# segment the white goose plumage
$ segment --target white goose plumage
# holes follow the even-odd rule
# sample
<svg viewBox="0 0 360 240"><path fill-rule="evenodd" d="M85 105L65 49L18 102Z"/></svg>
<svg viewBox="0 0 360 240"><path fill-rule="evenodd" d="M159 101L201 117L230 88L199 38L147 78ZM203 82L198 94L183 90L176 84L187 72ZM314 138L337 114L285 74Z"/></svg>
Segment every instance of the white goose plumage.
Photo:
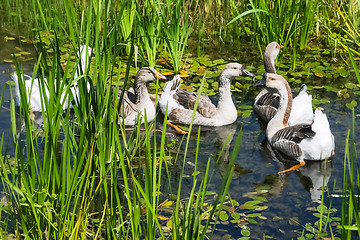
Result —
<svg viewBox="0 0 360 240"><path fill-rule="evenodd" d="M120 110L120 121L127 126L134 126L137 122L139 113L141 116L141 123L144 123L145 117L145 111L146 115L147 122L151 122L155 117L155 107L153 102L150 97L147 89L147 85L156 80L156 78L163 79L167 78L151 67L142 67L138 72L135 78L133 91L125 91L123 94L123 99L122 104ZM120 100L123 91L118 91L118 100Z"/></svg>
<svg viewBox="0 0 360 240"><path fill-rule="evenodd" d="M40 87L39 83L40 79L36 78L33 79L30 75L23 74L22 78L24 78L23 83L24 81L24 86L26 90L27 97L29 98L29 104L32 111L37 112L42 112L42 107L41 103L42 101L40 91ZM80 64L75 63L75 67L77 64L78 66L74 75L75 80L81 73L85 71L87 67L91 56L92 50L90 47L83 45L77 53L78 58L80 56ZM11 77L15 84L15 105L20 106L21 97L20 92L19 81L19 77L15 71ZM76 104L78 104L79 95L79 91L78 84L76 83L70 87L70 89ZM64 111L69 106L68 102L70 97L65 97L66 92L62 92L61 100ZM49 91L47 87L46 78L44 78L44 86L45 86L43 94L45 93L44 100L49 101ZM87 83L88 92L90 87L89 83ZM69 107L72 108L71 102Z"/></svg>
<svg viewBox="0 0 360 240"><path fill-rule="evenodd" d="M201 94L198 104L193 123L194 125L211 126L221 126L230 124L236 121L237 117L237 110L232 100L230 88L232 79L241 76L249 76L253 77L254 75L243 68L245 67L238 63L229 63L224 68L219 77L219 85L218 102L216 106L207 95ZM166 83L164 90L159 101L159 105L163 114L165 115L168 106L168 118L170 122L188 125L190 124L197 95L197 93L185 91L179 88L181 83L180 80L180 76L176 75L172 81Z"/></svg>
<svg viewBox="0 0 360 240"><path fill-rule="evenodd" d="M310 123L313 121L312 96L307 94L307 89L306 85L303 85L299 93L293 99L293 103L294 107L291 112L288 124L291 126L300 123ZM274 90L269 88L265 88L256 96L254 104L254 110L259 116L263 120L267 123L274 117L276 113L279 106L279 94ZM264 64L265 71L268 73L276 73L275 60L283 46L275 42L270 42L265 49L263 60Z"/></svg>
<svg viewBox="0 0 360 240"><path fill-rule="evenodd" d="M276 149L288 156L294 158L301 163L285 171L296 170L305 164L304 160L322 160L331 157L334 153L335 143L333 135L331 132L328 120L325 114L320 110L316 108L313 124L299 123L289 127L288 122L292 108L292 95L290 87L285 78L280 75L275 74L265 73L263 79L259 81L256 85L264 85L277 91L280 97L279 107L275 116L270 121L267 126L266 132L269 143Z"/></svg>

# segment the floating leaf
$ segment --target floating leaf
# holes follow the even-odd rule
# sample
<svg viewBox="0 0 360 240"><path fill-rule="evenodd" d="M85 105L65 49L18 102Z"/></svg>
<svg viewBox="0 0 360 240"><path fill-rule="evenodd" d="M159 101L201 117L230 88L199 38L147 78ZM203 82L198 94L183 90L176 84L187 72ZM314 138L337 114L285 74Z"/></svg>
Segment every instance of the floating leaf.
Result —
<svg viewBox="0 0 360 240"><path fill-rule="evenodd" d="M236 108L244 110L249 109L253 109L253 106L251 105L241 105Z"/></svg>
<svg viewBox="0 0 360 240"><path fill-rule="evenodd" d="M229 217L227 213L225 211L221 211L219 216L220 220L225 221L227 221Z"/></svg>
<svg viewBox="0 0 360 240"><path fill-rule="evenodd" d="M172 225L173 223L171 219L166 223L166 226L170 229L172 229Z"/></svg>
<svg viewBox="0 0 360 240"><path fill-rule="evenodd" d="M212 62L217 65L220 64L224 63L226 61L223 59L217 59Z"/></svg>
<svg viewBox="0 0 360 240"><path fill-rule="evenodd" d="M198 74L202 74L207 70L204 68L199 68L197 71Z"/></svg>
<svg viewBox="0 0 360 240"><path fill-rule="evenodd" d="M358 85L357 85L353 83L345 83L345 87L350 89L355 90L359 89Z"/></svg>
<svg viewBox="0 0 360 240"><path fill-rule="evenodd" d="M316 72L315 71L315 76L322 78L324 75L322 73Z"/></svg>
<svg viewBox="0 0 360 240"><path fill-rule="evenodd" d="M16 38L12 37L5 36L4 39L5 41L9 41L10 40L11 41L16 40L14 39Z"/></svg>
<svg viewBox="0 0 360 240"><path fill-rule="evenodd" d="M245 229L242 229L241 232L242 235L246 237L249 237L250 235L250 231Z"/></svg>
<svg viewBox="0 0 360 240"><path fill-rule="evenodd" d="M10 86L15 86L15 82L11 80L7 81L6 84L8 84Z"/></svg>
<svg viewBox="0 0 360 240"><path fill-rule="evenodd" d="M242 116L243 118L247 118L251 116L251 113L254 111L250 110L246 110L242 112Z"/></svg>
<svg viewBox="0 0 360 240"><path fill-rule="evenodd" d="M252 218L250 218L249 217L248 222L252 224L257 224L258 222Z"/></svg>
<svg viewBox="0 0 360 240"><path fill-rule="evenodd" d="M195 171L192 175L192 176L196 176L200 174L200 172L199 171Z"/></svg>
<svg viewBox="0 0 360 240"><path fill-rule="evenodd" d="M323 88L324 88L329 91L331 91L337 93L339 90L338 89L331 86L324 85Z"/></svg>
<svg viewBox="0 0 360 240"><path fill-rule="evenodd" d="M299 223L299 218L297 217L292 217L291 219L290 217L289 224L291 225L295 225Z"/></svg>
<svg viewBox="0 0 360 240"><path fill-rule="evenodd" d="M163 216L159 215L157 216L159 220L167 221L171 219L170 218Z"/></svg>
<svg viewBox="0 0 360 240"><path fill-rule="evenodd" d="M160 206L164 207L167 207L172 206L173 202L174 201L168 201L166 202Z"/></svg>
<svg viewBox="0 0 360 240"><path fill-rule="evenodd" d="M252 218L256 217L260 217L262 215L259 213L255 213L246 215L248 217L252 217Z"/></svg>
<svg viewBox="0 0 360 240"><path fill-rule="evenodd" d="M305 234L306 239L310 239L314 238L314 234L306 233L308 234Z"/></svg>
<svg viewBox="0 0 360 240"><path fill-rule="evenodd" d="M348 77L350 74L344 67L340 67L337 69L337 73L338 72L340 76L344 77Z"/></svg>
<svg viewBox="0 0 360 240"><path fill-rule="evenodd" d="M233 219L238 220L240 219L240 214L236 212L233 212L231 215Z"/></svg>
<svg viewBox="0 0 360 240"><path fill-rule="evenodd" d="M31 55L31 53L30 52L22 51L18 54L23 55Z"/></svg>

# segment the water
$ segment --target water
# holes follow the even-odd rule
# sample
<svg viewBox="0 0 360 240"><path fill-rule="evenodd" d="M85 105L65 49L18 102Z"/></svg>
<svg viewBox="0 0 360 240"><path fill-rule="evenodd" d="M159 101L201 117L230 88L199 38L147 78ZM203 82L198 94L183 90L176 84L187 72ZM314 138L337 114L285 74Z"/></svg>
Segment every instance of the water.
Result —
<svg viewBox="0 0 360 240"><path fill-rule="evenodd" d="M321 195L321 191L323 180L326 186L325 199L326 206L332 201L332 206L339 210L334 216L340 216L341 198L328 198L328 194L341 194L343 170L343 161L346 135L352 124L352 113L345 105L348 101L337 97L335 93L318 90L313 90L309 92L315 96L324 95L332 102L321 105L328 117L336 141L335 156L329 161L309 162L297 172L278 174L278 172L291 166L295 162L287 161L283 162L276 158L267 144L264 131L257 119L256 113L252 113L250 117L246 118L239 117L237 123L225 127L204 129L201 134L198 171L203 172L206 166L207 160L211 156L213 174L209 190L217 190L222 177L225 173L235 140L240 129L244 129L240 150L235 163L235 169L229 192L232 198L237 201L240 205L252 200L251 196L256 196L267 199L258 205L268 208L261 210L250 210L237 207L233 211L240 213L248 214L253 213L261 213L262 219L254 218L257 222L246 225L251 233L251 239L262 239L266 235L278 239L286 239L298 237L294 230L302 231L306 223L313 223L319 219L313 216ZM13 65L1 61L5 59L11 59L11 49L17 46L31 52L31 44L24 44L18 41L3 41L6 34L0 33L0 39L2 50L0 56L0 89L5 87L3 104L0 117L0 129L4 136L3 154L13 155L14 151L10 120L10 89L7 83L10 79L10 73L15 70ZM192 176L196 145L196 133L191 139L185 172L183 198L187 197L188 191L192 185ZM241 230L243 229L238 222L221 221L217 226L216 237L220 238L229 233L234 238L242 237ZM252 105L255 96L259 89L251 89L246 93L233 93L233 99L237 105ZM174 186L176 186L180 167L182 163L179 161L170 167ZM229 133L233 133L229 143L225 148L219 162L215 164L217 158ZM33 64L29 63L24 66L25 72L31 72ZM180 142L181 136L172 136L176 141ZM359 129L359 123L356 121L356 129ZM312 79L308 83L311 87ZM355 82L355 78L348 81ZM358 108L355 113L359 114ZM182 160L181 153L179 159Z"/></svg>

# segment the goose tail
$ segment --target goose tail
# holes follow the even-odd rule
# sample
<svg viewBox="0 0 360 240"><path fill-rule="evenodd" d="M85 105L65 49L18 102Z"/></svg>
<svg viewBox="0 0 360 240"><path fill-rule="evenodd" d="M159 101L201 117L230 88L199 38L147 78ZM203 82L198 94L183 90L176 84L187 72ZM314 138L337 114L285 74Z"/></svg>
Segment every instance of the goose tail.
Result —
<svg viewBox="0 0 360 240"><path fill-rule="evenodd" d="M159 103L161 110L164 115L166 114L166 109L168 105L168 113L170 113L173 107L174 103L174 96L179 88L181 83L181 80L180 75L175 75L173 79L172 80L165 83L164 90L160 98Z"/></svg>

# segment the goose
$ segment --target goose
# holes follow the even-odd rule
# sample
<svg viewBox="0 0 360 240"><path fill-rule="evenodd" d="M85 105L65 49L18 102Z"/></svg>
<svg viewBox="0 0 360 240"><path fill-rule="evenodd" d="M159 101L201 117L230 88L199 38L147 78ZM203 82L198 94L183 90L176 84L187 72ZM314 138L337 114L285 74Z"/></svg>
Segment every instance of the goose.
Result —
<svg viewBox="0 0 360 240"><path fill-rule="evenodd" d="M24 73L22 76L27 95L29 98L29 104L33 112L43 112L41 104L42 101L40 93L40 88L41 88L39 83L40 79L36 78L32 79L32 77ZM77 68L74 74L74 80L85 70L88 65L93 49L84 45L83 45L77 53L78 58L80 55L80 63ZM16 72L14 72L11 77L15 84L15 97L14 101L16 106L20 106L21 97L20 92L19 82L19 78ZM76 83L70 87L71 92L75 100L75 103L78 104L79 94L78 84ZM66 92L63 92L61 98L64 111L68 108L69 104L68 105L69 98L65 96ZM46 78L44 78L45 86L43 94L45 94L45 100L49 100L49 91L47 87ZM87 84L88 92L90 87L88 82ZM70 104L70 108L72 108L72 104Z"/></svg>
<svg viewBox="0 0 360 240"><path fill-rule="evenodd" d="M134 87L132 91L125 91L124 93L119 89L118 96L118 101L120 101L121 96L123 93L123 98L122 104L120 110L120 123L125 124L125 126L134 126L137 122L139 113L141 116L141 123L144 123L145 118L145 111L146 115L147 122L151 122L155 117L155 106L150 97L147 89L147 85L156 80L156 78L163 79L167 78L152 67L142 67L137 73L134 83Z"/></svg>
<svg viewBox="0 0 360 240"><path fill-rule="evenodd" d="M272 89L276 90L279 95L279 106L276 114L269 122L266 129L266 135L269 142L272 147L288 156L297 160L299 164L283 172L294 170L298 170L301 166L305 165L304 160L323 160L331 157L334 153L335 143L333 134L331 132L329 123L326 115L319 109L315 109L314 120L312 124L303 123L299 123L290 127L288 122L292 108L292 102L293 102L291 90L289 85L285 78L280 75L269 73L265 73L260 81L254 85L262 85Z"/></svg>
<svg viewBox="0 0 360 240"><path fill-rule="evenodd" d="M254 104L254 110L259 116L262 119L266 122L269 122L272 117L276 114L277 109L279 105L279 99L278 101L279 95L274 90L265 88L256 96ZM279 53L283 46L275 42L270 42L266 47L264 53L263 60L265 72L272 73L276 73L275 61Z"/></svg>
<svg viewBox="0 0 360 240"><path fill-rule="evenodd" d="M232 78L233 79L240 76L247 76L254 77L254 75L248 71L239 63L230 63L225 66L220 75L219 80L219 85L218 102L216 106L207 95L201 94L199 100L193 123L194 125L209 126L221 126L230 124L236 121L237 117L237 111L231 97L230 87ZM159 102L160 109L165 116L166 112L167 107L168 118L170 122L187 125L190 125L197 96L197 94L180 89L180 76L176 75L171 81L167 82L164 88L164 91L161 96Z"/></svg>
<svg viewBox="0 0 360 240"><path fill-rule="evenodd" d="M295 106L291 112L290 117L288 123L290 126L294 125L298 123L309 123L309 124L313 121L312 96L307 93L307 87L304 83L298 93L292 89L293 97L293 105ZM262 120L264 120L267 124L275 115L279 106L279 94L273 89L265 88L256 96L254 104L254 110ZM283 46L275 42L270 42L265 49L263 60L266 73L276 73L275 60Z"/></svg>

